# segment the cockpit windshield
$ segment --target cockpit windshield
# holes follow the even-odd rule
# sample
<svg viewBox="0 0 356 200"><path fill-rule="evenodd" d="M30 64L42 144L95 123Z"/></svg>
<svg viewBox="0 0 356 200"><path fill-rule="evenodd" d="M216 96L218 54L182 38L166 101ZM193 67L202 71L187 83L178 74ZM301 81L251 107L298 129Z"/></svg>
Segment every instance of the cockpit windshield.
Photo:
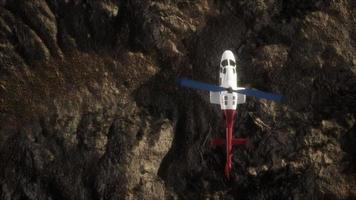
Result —
<svg viewBox="0 0 356 200"><path fill-rule="evenodd" d="M221 64L223 67L227 66L228 64L228 59L227 61L226 59L222 61Z"/></svg>
<svg viewBox="0 0 356 200"><path fill-rule="evenodd" d="M229 60L231 66L235 66L236 64L233 60Z"/></svg>

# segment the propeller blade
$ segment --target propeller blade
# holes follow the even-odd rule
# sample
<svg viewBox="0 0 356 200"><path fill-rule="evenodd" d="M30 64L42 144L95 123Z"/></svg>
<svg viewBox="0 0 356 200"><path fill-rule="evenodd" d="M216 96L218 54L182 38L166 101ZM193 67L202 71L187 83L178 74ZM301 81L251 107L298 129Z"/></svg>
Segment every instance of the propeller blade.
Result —
<svg viewBox="0 0 356 200"><path fill-rule="evenodd" d="M238 90L232 90L235 92L249 96L252 96L258 98L270 100L278 102L282 102L283 100L283 96L281 95L265 92L254 89L242 89Z"/></svg>
<svg viewBox="0 0 356 200"><path fill-rule="evenodd" d="M178 79L178 84L184 87L208 91L218 92L223 91L234 92L242 94L249 96L252 96L258 98L270 100L278 102L280 102L284 101L284 97L280 95L261 91L254 89L242 89L234 90L231 88L226 88L211 84L201 82L188 79L184 78L180 79Z"/></svg>
<svg viewBox="0 0 356 200"><path fill-rule="evenodd" d="M215 92L224 91L227 89L216 85L201 82L187 79L183 78L182 79L178 79L178 84L184 87L188 87L190 88L203 90L207 91L211 91Z"/></svg>

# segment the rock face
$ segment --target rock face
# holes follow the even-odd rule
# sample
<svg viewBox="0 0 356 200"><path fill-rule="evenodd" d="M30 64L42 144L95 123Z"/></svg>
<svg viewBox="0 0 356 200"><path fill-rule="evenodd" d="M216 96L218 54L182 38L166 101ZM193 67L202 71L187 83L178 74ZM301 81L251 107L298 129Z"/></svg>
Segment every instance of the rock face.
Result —
<svg viewBox="0 0 356 200"><path fill-rule="evenodd" d="M84 1L78 0L48 1L42 0L0 0L0 199L235 199L356 199L356 125L356 3L352 0L309 1L303 0L226 0L222 1L200 0L193 1L177 0ZM248 103L239 106L235 134L249 139L249 144L235 149L232 177L229 181L223 177L224 149L211 147L208 142L213 136L224 135L223 116L218 107L209 105L208 93L177 88L174 79L184 76L212 83L217 82L219 56L226 49L234 50L239 62L239 84L284 94L289 100L281 105L248 97Z"/></svg>

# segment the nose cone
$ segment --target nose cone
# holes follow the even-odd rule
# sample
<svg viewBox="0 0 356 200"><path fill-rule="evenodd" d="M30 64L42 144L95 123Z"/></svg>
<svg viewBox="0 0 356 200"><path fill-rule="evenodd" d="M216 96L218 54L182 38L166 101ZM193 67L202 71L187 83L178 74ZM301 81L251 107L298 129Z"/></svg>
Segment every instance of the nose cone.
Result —
<svg viewBox="0 0 356 200"><path fill-rule="evenodd" d="M221 61L226 60L224 59L231 60L235 61L235 58L233 52L229 50L225 50L222 55Z"/></svg>

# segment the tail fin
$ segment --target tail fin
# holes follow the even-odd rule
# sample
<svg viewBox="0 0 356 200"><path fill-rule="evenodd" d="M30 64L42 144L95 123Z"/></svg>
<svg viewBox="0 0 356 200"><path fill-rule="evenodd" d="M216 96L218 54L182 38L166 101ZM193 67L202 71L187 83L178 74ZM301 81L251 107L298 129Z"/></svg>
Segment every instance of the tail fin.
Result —
<svg viewBox="0 0 356 200"><path fill-rule="evenodd" d="M247 143L247 139L243 138L233 138L232 141L232 145L242 145ZM219 138L214 138L216 139L212 139L211 142L212 145L225 145L226 143L225 139Z"/></svg>

